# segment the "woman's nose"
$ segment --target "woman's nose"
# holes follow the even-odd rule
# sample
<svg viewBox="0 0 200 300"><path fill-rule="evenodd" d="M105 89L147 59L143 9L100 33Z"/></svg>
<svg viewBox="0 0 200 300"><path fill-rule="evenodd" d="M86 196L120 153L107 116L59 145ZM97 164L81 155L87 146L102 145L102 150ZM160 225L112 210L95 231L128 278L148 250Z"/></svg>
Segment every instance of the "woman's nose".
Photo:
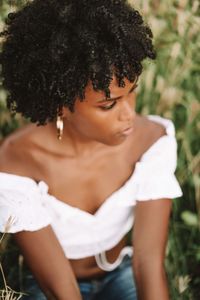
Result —
<svg viewBox="0 0 200 300"><path fill-rule="evenodd" d="M131 124L133 121L135 117L136 113L134 109L133 105L131 105L126 101L122 101L121 104L119 115L119 121L123 121L124 123Z"/></svg>

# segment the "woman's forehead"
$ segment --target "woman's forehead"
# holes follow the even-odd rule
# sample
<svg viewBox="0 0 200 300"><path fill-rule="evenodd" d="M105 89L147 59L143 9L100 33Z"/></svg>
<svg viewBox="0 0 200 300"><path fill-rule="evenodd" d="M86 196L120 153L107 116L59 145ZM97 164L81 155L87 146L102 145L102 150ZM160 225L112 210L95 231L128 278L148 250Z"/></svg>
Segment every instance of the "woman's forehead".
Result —
<svg viewBox="0 0 200 300"><path fill-rule="evenodd" d="M117 78L115 77L117 76L113 76L112 79L112 80L109 86L110 92L110 98L115 98L127 94L130 89L133 85L133 82L131 82L126 78L124 78L125 87L119 87ZM88 84L85 89L85 97L84 101L94 104L106 100L106 97L104 91L98 90L100 91L95 91L93 88L92 82L90 81L89 80Z"/></svg>

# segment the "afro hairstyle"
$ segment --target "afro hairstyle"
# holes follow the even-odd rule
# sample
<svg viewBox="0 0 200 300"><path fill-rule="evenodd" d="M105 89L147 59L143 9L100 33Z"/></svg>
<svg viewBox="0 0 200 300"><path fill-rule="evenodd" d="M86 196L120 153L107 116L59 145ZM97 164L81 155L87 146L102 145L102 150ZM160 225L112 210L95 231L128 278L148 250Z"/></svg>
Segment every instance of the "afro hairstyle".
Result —
<svg viewBox="0 0 200 300"><path fill-rule="evenodd" d="M2 69L3 86L8 91L7 108L14 113L20 113L38 126L46 124L53 121L57 115L62 115L63 106L68 107L70 111L74 113L74 104L77 98L82 102L85 98L85 88L90 80L95 91L102 90L107 98L110 96L109 86L114 74L116 76L119 87L124 87L124 77L133 83L142 73L142 62L145 58L156 59L156 54L152 42L153 35L151 29L144 22L139 12L132 7L128 1L124 0L34 0L29 2L18 11L8 14L6 21L6 26L0 34L3 39L2 50L0 56L0 62Z"/></svg>

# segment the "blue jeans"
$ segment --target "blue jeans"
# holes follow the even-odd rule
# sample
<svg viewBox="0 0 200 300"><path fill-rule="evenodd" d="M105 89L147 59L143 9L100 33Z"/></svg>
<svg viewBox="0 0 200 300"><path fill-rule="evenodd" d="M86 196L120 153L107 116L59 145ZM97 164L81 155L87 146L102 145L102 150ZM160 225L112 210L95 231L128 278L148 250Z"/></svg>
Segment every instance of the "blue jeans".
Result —
<svg viewBox="0 0 200 300"><path fill-rule="evenodd" d="M102 278L83 281L77 280L83 300L137 300L136 289L133 271L132 272L132 268L131 257L125 256L121 264L114 270L105 274ZM30 296L23 296L21 300L47 300L31 273L26 279L25 292Z"/></svg>

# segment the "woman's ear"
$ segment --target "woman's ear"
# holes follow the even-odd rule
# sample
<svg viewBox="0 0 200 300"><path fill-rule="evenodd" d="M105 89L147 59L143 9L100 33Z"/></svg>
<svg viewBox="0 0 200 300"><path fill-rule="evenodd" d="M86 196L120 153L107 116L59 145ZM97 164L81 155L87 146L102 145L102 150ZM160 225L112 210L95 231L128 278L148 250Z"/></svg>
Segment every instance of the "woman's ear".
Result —
<svg viewBox="0 0 200 300"><path fill-rule="evenodd" d="M62 117L68 119L66 120L70 120L70 115L71 113L69 109L68 108L68 107L63 106L62 111Z"/></svg>

